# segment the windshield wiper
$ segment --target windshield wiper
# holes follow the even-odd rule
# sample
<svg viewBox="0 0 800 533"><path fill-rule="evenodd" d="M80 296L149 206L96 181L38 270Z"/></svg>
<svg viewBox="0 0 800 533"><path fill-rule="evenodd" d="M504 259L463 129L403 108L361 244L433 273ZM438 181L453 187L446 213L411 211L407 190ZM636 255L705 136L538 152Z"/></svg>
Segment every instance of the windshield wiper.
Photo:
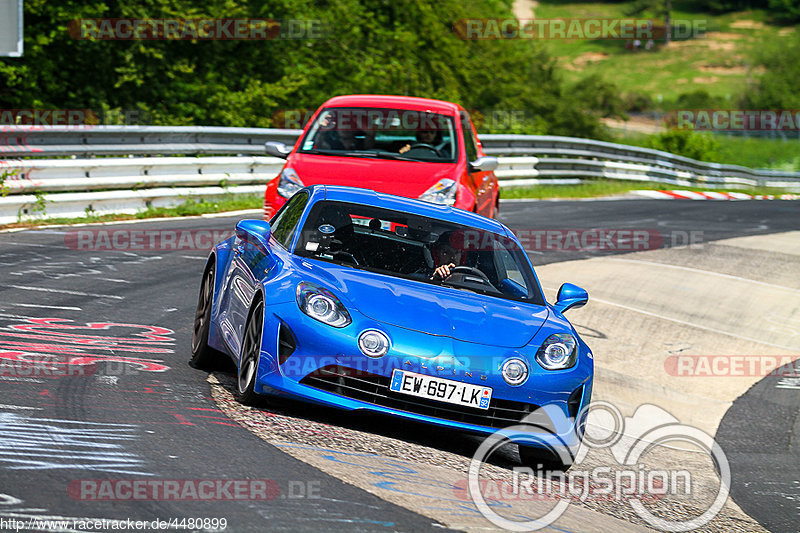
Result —
<svg viewBox="0 0 800 533"><path fill-rule="evenodd" d="M376 152L373 156L383 159L388 159L406 161L418 162L423 160L411 158L392 152Z"/></svg>
<svg viewBox="0 0 800 533"><path fill-rule="evenodd" d="M319 149L311 149L307 150L301 152L303 153L338 156L351 157L375 157L378 155L374 152L347 151L345 150Z"/></svg>

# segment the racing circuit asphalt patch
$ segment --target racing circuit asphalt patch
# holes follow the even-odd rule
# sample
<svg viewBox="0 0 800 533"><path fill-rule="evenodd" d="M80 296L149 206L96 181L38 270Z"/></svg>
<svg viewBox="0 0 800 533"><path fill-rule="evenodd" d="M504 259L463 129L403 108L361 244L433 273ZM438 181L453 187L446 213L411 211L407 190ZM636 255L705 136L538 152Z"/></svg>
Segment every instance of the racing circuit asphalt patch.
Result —
<svg viewBox="0 0 800 533"><path fill-rule="evenodd" d="M247 407L236 402L232 394L236 381L232 374L216 372L208 376L212 396L222 412L262 439L278 447L286 453L346 482L454 528L469 531L483 531L493 527L479 512L467 489L471 457L480 442L478 438L459 433L436 429L418 423L400 423L317 406L312 407L275 399L262 408ZM696 491L688 498L670 497L645 500L646 507L654 514L670 520L687 520L702 513L709 502L718 479L709 457L694 450L678 451L674 449L656 448L641 462L652 468L688 470ZM569 493L571 504L567 512L545 531L644 531L651 530L632 508L629 497L602 497L594 493L595 480L587 478L582 497ZM511 445L493 457L481 469L482 494L498 514L536 519L557 501L544 493L526 498L509 490L515 483L513 468L518 465L516 452ZM696 532L766 531L736 508L727 504L715 518ZM606 449L591 450L570 472L603 472L616 466L611 452ZM550 494L565 496L568 482L554 481Z"/></svg>

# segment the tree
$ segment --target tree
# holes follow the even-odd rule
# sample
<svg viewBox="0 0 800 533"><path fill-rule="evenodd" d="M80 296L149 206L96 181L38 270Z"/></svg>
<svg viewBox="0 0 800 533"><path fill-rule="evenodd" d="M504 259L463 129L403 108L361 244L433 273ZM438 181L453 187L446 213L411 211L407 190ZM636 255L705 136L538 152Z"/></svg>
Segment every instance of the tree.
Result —
<svg viewBox="0 0 800 533"><path fill-rule="evenodd" d="M651 11L659 15L664 17L665 25L665 32L664 37L666 46L671 42L671 16L672 4L671 0L636 0L629 9L625 10L626 16L631 16L638 15L647 11Z"/></svg>
<svg viewBox="0 0 800 533"><path fill-rule="evenodd" d="M553 59L539 42L525 40L489 39L463 40L454 30L454 22L463 19L513 18L509 2L502 0L441 0L437 2L410 0L401 4L377 0L212 0L199 4L190 0L143 0L111 3L106 0L25 1L25 57L0 59L0 108L89 109L105 113L136 109L148 124L277 127L287 110L314 109L332 95L351 93L408 94L456 101L468 109L523 110L526 118L521 128L528 132L604 137L604 131L596 117L598 110L587 113L589 104L563 87ZM282 22L315 21L326 30L321 38L254 40L124 40L76 39L68 33L70 20L102 18L266 18Z"/></svg>

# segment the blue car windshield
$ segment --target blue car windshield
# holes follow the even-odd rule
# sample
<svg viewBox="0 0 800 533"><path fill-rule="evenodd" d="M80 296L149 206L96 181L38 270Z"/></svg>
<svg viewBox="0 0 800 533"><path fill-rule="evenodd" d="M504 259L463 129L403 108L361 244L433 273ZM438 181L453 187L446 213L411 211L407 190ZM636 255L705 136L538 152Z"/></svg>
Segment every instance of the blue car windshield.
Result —
<svg viewBox="0 0 800 533"><path fill-rule="evenodd" d="M442 285L492 296L544 305L544 299L526 256L514 240L502 235L423 216L359 204L321 200L312 207L294 251L298 255L396 277ZM444 275L436 267L447 266L448 274Z"/></svg>
<svg viewBox="0 0 800 533"><path fill-rule="evenodd" d="M453 118L441 114L402 109L366 108L326 108L319 113L302 142L298 152L321 155L331 155L341 157L359 157L440 163L454 163L458 154Z"/></svg>

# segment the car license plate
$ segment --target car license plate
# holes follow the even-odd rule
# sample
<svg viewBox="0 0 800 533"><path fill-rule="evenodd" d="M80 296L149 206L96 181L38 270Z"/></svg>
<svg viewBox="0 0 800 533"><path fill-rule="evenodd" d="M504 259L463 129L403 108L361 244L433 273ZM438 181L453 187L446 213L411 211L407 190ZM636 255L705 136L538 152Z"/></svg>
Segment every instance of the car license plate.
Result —
<svg viewBox="0 0 800 533"><path fill-rule="evenodd" d="M449 403L483 409L488 409L492 392L491 388L401 370L395 368L392 375L390 390L400 393L436 400Z"/></svg>

